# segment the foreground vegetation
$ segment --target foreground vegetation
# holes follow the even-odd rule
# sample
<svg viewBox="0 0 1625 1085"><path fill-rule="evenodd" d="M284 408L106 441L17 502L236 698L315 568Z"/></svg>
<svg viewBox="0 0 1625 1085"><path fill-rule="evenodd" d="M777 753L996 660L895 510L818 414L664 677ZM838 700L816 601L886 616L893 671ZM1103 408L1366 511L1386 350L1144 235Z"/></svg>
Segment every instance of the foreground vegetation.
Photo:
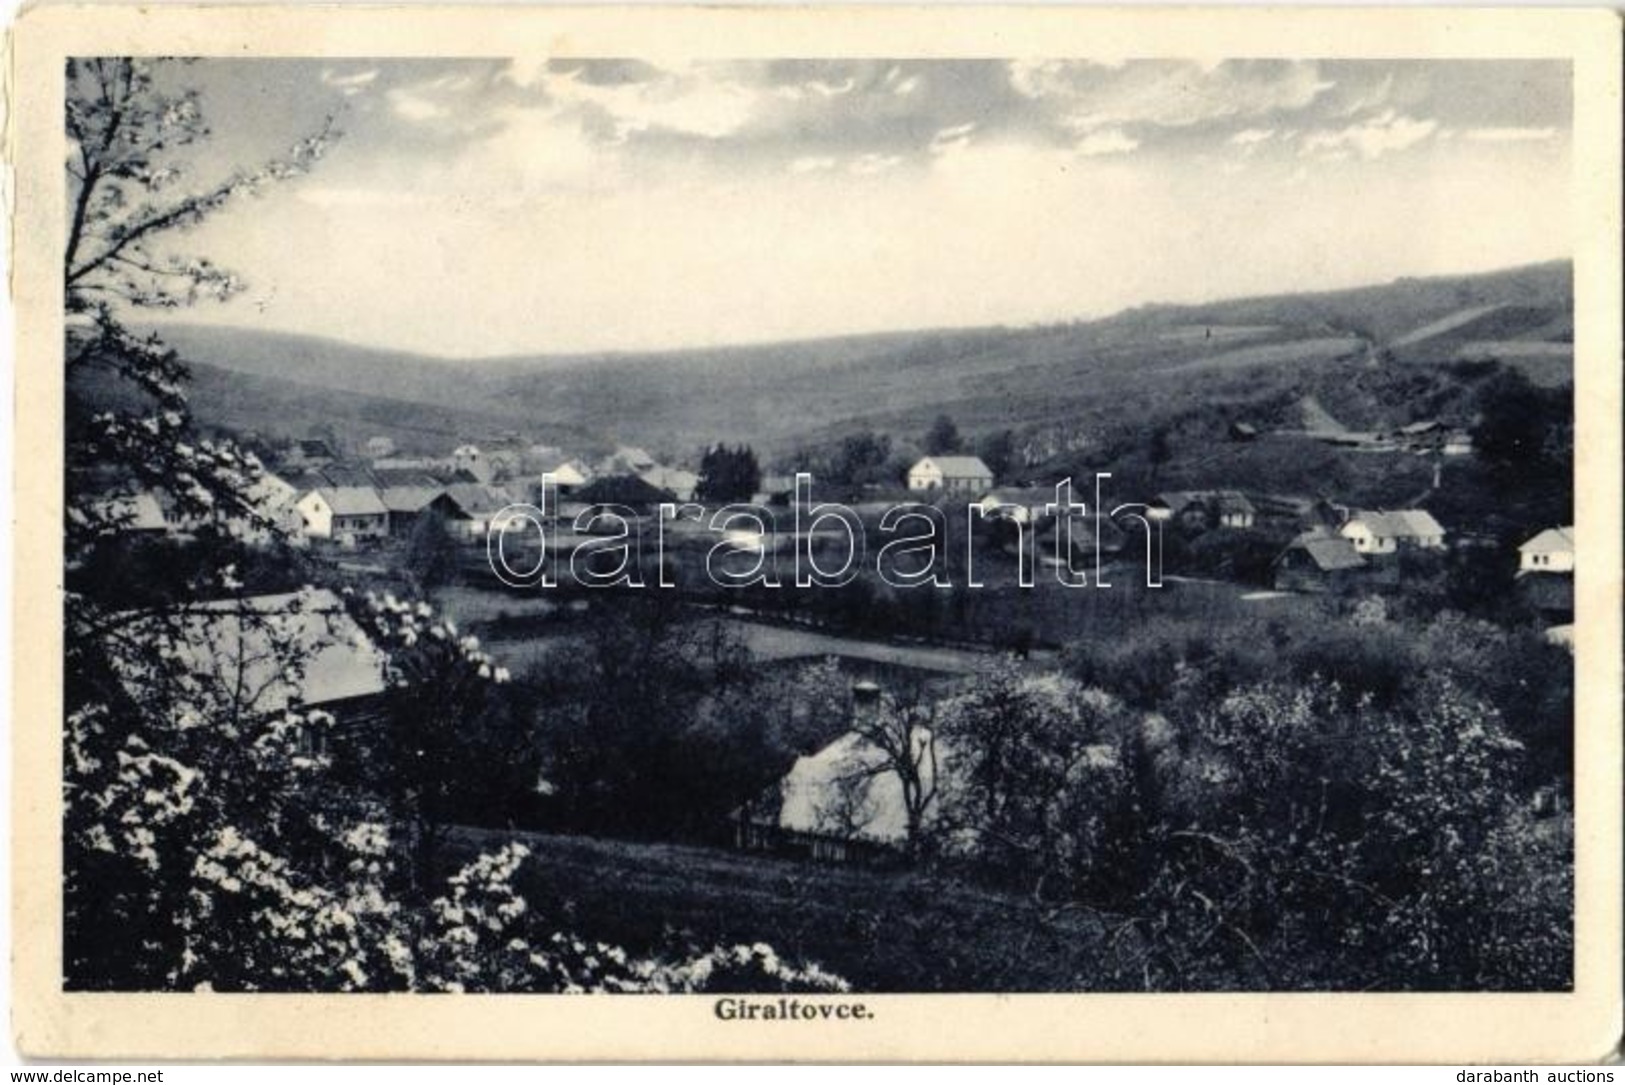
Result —
<svg viewBox="0 0 1625 1085"><path fill-rule="evenodd" d="M148 265L137 241L313 165L324 138L204 194L170 197L167 152L204 137L195 99L166 97L143 62L93 60L68 67L79 198L65 266L70 308L64 823L65 982L75 989L542 991L899 990L1566 989L1572 973L1573 662L1471 567L1411 568L1406 595L1250 602L1229 585L1087 593L1012 589L915 594L862 580L843 590L740 597L857 638L899 635L977 642L985 665L962 677L920 676L893 661L873 715L854 711L850 663L762 664L730 625L663 591L604 593L565 615L572 650L510 675L477 637L438 617L426 599L373 590L301 555L232 541L218 525L257 515L246 495L260 467L231 444L204 436L189 415L185 367L158 342L132 335L103 297L167 308L240 286L212 264ZM905 835L875 868L838 869L722 853L736 808L851 728L879 751L871 772L896 780L906 806ZM306 585L331 588L382 655L386 689L354 727L209 672L188 640L198 605L297 591L285 610L240 616L263 641L271 673L298 687L311 654L290 627L315 594ZM1439 414L1479 407L1482 459L1456 493L1480 512L1491 489L1559 516L1566 500L1565 393L1540 396L1481 366L1421 378ZM117 484L168 488L203 527L189 544L128 542L98 494ZM897 345L898 380L915 382L946 341L971 358L996 348L983 333ZM849 484L865 486L897 450L852 434L837 444ZM1146 478L1188 469L1177 453L1205 440L1195 427L1144 444ZM1075 367L1074 343L1051 331L1029 337L1056 368ZM132 388L116 410L91 402L89 373ZM1145 356L1097 329L1124 382ZM1190 386L1208 394L1245 383L1226 363ZM1051 461L1088 467L1090 455L1060 439ZM1369 352L1375 331L1321 327ZM504 623L514 637L558 615L538 612ZM947 448L956 436L935 424L926 440Z"/></svg>

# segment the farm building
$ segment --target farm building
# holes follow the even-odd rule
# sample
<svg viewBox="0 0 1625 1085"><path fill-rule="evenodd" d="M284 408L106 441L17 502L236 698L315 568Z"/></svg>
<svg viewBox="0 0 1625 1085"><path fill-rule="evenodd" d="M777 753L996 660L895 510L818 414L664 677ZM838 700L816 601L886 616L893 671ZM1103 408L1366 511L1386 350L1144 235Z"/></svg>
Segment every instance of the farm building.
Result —
<svg viewBox="0 0 1625 1085"><path fill-rule="evenodd" d="M1196 531L1218 526L1242 529L1254 527L1256 510L1246 495L1234 490L1216 490L1212 491L1170 491L1159 494L1149 503L1148 514L1151 519L1174 523L1187 530Z"/></svg>
<svg viewBox="0 0 1625 1085"><path fill-rule="evenodd" d="M994 479L993 473L980 458L973 456L928 456L917 462L908 472L908 488L914 491L939 490L950 493L981 493L992 487Z"/></svg>
<svg viewBox="0 0 1625 1085"><path fill-rule="evenodd" d="M158 497L150 491L142 491L111 496L92 502L92 514L94 520L105 527L109 532L126 535L160 536L171 532L173 528Z"/></svg>
<svg viewBox="0 0 1625 1085"><path fill-rule="evenodd" d="M806 854L814 859L842 861L879 855L901 848L907 841L907 821L901 783L895 774L884 770L884 754L860 734L850 730L812 755L800 757L787 775L734 813L736 846L751 850L775 850Z"/></svg>
<svg viewBox="0 0 1625 1085"><path fill-rule="evenodd" d="M1572 572L1575 567L1573 526L1547 528L1519 546L1520 572L1559 573Z"/></svg>
<svg viewBox="0 0 1625 1085"><path fill-rule="evenodd" d="M456 523L466 537L476 540L483 540L493 522L505 508L515 503L505 489L471 482L454 482L444 489L450 505L446 510L447 519Z"/></svg>
<svg viewBox="0 0 1625 1085"><path fill-rule="evenodd" d="M574 500L589 508L603 508L614 506L630 510L635 515L650 515L660 503L674 502L675 498L671 492L658 487L636 475L626 474L600 478L579 489L573 496Z"/></svg>
<svg viewBox="0 0 1625 1085"><path fill-rule="evenodd" d="M389 535L396 537L410 535L424 512L434 506L447 520L462 519L460 511L441 486L424 484L389 485L379 491L380 498L386 507Z"/></svg>
<svg viewBox="0 0 1625 1085"><path fill-rule="evenodd" d="M1360 554L1351 540L1316 528L1300 534L1274 562L1274 588L1279 591L1318 592L1339 591L1354 585L1371 581L1373 569L1367 559Z"/></svg>
<svg viewBox="0 0 1625 1085"><path fill-rule="evenodd" d="M678 468L670 468L657 465L641 473L639 477L656 488L671 493L679 503L692 500L699 483L698 474Z"/></svg>
<svg viewBox="0 0 1625 1085"><path fill-rule="evenodd" d="M1214 516L1219 526L1242 529L1250 528L1254 526L1257 511L1247 497L1238 491L1219 491L1210 499Z"/></svg>
<svg viewBox="0 0 1625 1085"><path fill-rule="evenodd" d="M1522 602L1540 613L1545 620L1558 623L1572 622L1574 613L1574 528L1570 525L1545 529L1519 547L1520 568L1515 583L1517 595Z"/></svg>
<svg viewBox="0 0 1625 1085"><path fill-rule="evenodd" d="M1411 509L1394 511L1353 510L1338 529L1339 534L1352 542L1359 553L1369 555L1392 554L1403 548L1442 549L1445 544L1445 530L1427 510Z"/></svg>
<svg viewBox="0 0 1625 1085"><path fill-rule="evenodd" d="M618 447L598 464L595 473L599 475L640 474L658 466L657 461L646 451L635 446L623 446Z"/></svg>
<svg viewBox="0 0 1625 1085"><path fill-rule="evenodd" d="M114 644L112 656L122 686L140 703L150 694L170 695L178 675L154 668L142 653L157 639L174 648L173 662L179 664L183 695L195 696L203 718L260 719L297 708L322 710L332 716L338 728L351 727L375 716L387 686L384 655L350 616L335 593L324 588L189 605L181 612L138 616ZM325 749L325 734L303 736L313 753ZM131 636L144 622L152 626L151 636Z"/></svg>
<svg viewBox="0 0 1625 1085"><path fill-rule="evenodd" d="M303 532L306 537L332 540L351 545L361 540L384 537L388 532L388 510L375 489L361 486L336 486L314 489L302 496L295 505L303 521Z"/></svg>
<svg viewBox="0 0 1625 1085"><path fill-rule="evenodd" d="M261 522L257 522L246 516L233 516L225 521L225 529L232 536L249 542L262 544L268 542L274 531L296 536L303 528L303 518L295 506L300 491L291 483L268 471L264 471L247 487L247 496Z"/></svg>
<svg viewBox="0 0 1625 1085"><path fill-rule="evenodd" d="M544 473L552 476L554 483L560 493L568 493L588 483L592 477L590 469L579 460L568 460L558 464Z"/></svg>
<svg viewBox="0 0 1625 1085"><path fill-rule="evenodd" d="M764 506L787 506L794 500L795 490L795 479L793 475L764 475L761 481L761 489L752 496L752 504Z"/></svg>

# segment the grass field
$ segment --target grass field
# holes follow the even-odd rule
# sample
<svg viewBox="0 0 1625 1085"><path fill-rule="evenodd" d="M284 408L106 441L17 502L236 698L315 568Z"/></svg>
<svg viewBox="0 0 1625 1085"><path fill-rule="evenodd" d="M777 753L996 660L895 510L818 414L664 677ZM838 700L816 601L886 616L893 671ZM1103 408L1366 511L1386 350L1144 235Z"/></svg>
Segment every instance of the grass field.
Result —
<svg viewBox="0 0 1625 1085"><path fill-rule="evenodd" d="M464 829L453 840L451 861L462 864L477 851L519 839L533 851L514 881L533 909L584 937L643 952L766 941L782 956L818 963L865 991L921 991L1054 992L1108 989L1107 925L1097 917L1075 910L1051 916L1026 899L978 890L925 872L823 864L716 849L543 834Z"/></svg>

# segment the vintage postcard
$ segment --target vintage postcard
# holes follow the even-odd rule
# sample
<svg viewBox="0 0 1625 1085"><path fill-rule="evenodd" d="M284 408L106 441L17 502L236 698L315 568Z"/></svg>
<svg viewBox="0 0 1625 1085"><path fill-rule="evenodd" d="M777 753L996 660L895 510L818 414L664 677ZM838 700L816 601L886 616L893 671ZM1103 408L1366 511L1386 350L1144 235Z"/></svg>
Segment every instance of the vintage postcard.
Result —
<svg viewBox="0 0 1625 1085"><path fill-rule="evenodd" d="M960 1061L1565 1061L1603 1059L1620 1035L1620 25L1612 12L1585 11L42 5L24 12L10 36L18 405L14 867L15 1042L25 1055L124 1058Z"/></svg>

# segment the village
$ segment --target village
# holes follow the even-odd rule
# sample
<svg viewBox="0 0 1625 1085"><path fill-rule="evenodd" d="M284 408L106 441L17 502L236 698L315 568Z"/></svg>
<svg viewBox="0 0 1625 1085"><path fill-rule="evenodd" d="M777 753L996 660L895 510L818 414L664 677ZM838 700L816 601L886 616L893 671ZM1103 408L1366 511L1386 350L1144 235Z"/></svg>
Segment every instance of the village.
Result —
<svg viewBox="0 0 1625 1085"><path fill-rule="evenodd" d="M454 227L384 282L372 246L406 238L393 199L333 197L390 173L350 164L396 142L435 162L508 129L459 126L412 94L494 93L468 117L524 111L509 63L351 67L344 87L303 68L94 58L68 62L72 226L66 252L61 701L63 984L69 991L908 992L1570 990L1573 973L1576 575L1575 430L1575 264L1544 247L1495 270L1482 252L1428 270L1379 244L1333 270L1320 240L1256 277L1128 235L1095 266L1079 241L1132 210L1073 190L1084 161L1033 190L1045 272L962 197L998 186L930 180L1009 138L1042 155L1079 137L1069 112L1031 129L1044 73L1020 61L887 62L860 79L812 61L779 71L692 70L719 94L762 81L762 103L842 110L846 85L873 109L828 119L848 157L916 107L915 80L983 87L938 121L908 121L911 164L859 152L848 170L803 170L822 120L790 120L760 175L761 236L693 229L704 259L656 261L642 225L713 223L708 202L661 198L615 241L530 237L526 215L471 229L483 201L458 194ZM258 262L254 297L213 257L146 250L272 186L294 193L256 206L347 221L365 206L381 232L338 253L322 230L258 248L198 233ZM608 92L582 115L538 114L617 157L659 132L602 115ZM1281 154L1226 114L1198 153L1183 123L1158 125L1171 154ZM1177 92L1218 72L1132 63L1074 72ZM364 134L334 150L312 94L366 127L446 119L446 132ZM898 203L809 199L807 224L781 217L805 189L896 183ZM747 170L710 136L678 155L729 193ZM638 207L672 170L657 157L606 173ZM1339 223L1373 194L1349 177L1351 160L1291 197L1347 187ZM193 198L166 163L196 157L227 179ZM257 135L261 100L304 138L286 151ZM802 238L862 206L843 242L795 256ZM951 291L896 290L928 269L965 275ZM1153 133L1138 125L1083 141L1124 153ZM1009 109L1003 134L964 124L979 102ZM630 87L659 69L608 64L602 87ZM457 261L511 236L523 259ZM1272 249L1242 228L1232 258L1250 263ZM1192 207L1147 175L1169 222ZM573 69L547 72L547 93L590 85ZM205 98L237 139L210 140ZM1046 215L1113 208L1056 230ZM1237 223L1267 206L1240 195ZM1263 72L1219 66L1243 87ZM366 271L330 277L353 254Z"/></svg>
<svg viewBox="0 0 1625 1085"><path fill-rule="evenodd" d="M413 533L430 521L457 545L468 569L490 568L493 538L516 552L540 540L550 552L549 567L570 571L575 548L604 553L606 536L628 538L652 520L660 536L713 531L729 550L759 557L795 543L796 527L822 534L820 544L846 529L848 544L887 508L963 510L988 528L978 540L987 551L1020 559L1020 585L1031 587L1033 563L1051 567L1062 584L1086 585L1078 570L1092 568L1101 586L1102 561L1138 563L1148 584L1158 584L1164 569L1165 538L1276 542L1266 571L1237 572L1232 561L1219 578L1285 593L1399 590L1403 556L1495 546L1468 526L1449 532L1426 507L1363 509L1338 502L1335 495L1285 495L1229 488L1161 491L1144 500L1113 501L1101 495L1102 473L1090 494L1073 480L1001 479L976 455L923 455L896 484L830 489L809 475L755 473L748 484L706 500L701 476L689 468L661 465L642 449L623 445L593 462L510 436L484 445L462 443L441 457L397 455L392 441L377 436L347 456L322 439L291 440L278 464L262 467L252 490L260 517L225 524L228 533L266 542L272 536L352 568L387 568ZM1572 620L1572 527L1554 525L1527 538L1501 560L1516 567L1521 588L1555 627ZM183 537L198 523L173 513L173 503L160 488L110 497L108 515L127 534ZM1471 454L1469 436L1426 422L1372 437L1391 453L1430 457L1437 489L1444 458ZM889 583L946 585L940 578L941 554L936 552ZM722 588L775 582L757 560L750 575L710 576ZM587 585L620 583L637 569L625 560ZM1258 441L1254 428L1240 423L1230 430L1235 441ZM554 537L539 536L537 513L545 515ZM895 521L879 529L877 544L896 535ZM808 510L824 517L804 524ZM663 576L648 582L672 586Z"/></svg>
<svg viewBox="0 0 1625 1085"><path fill-rule="evenodd" d="M1145 598L1185 599L1216 592L1266 613L1281 599L1401 600L1455 551L1488 553L1554 643L1571 643L1575 559L1573 527L1554 524L1505 553L1469 530L1449 531L1427 508L1357 509L1323 496L1270 494L1229 488L1163 491L1105 514L1069 503L1073 487L998 476L976 455L922 455L895 485L830 491L855 503L815 503L810 475L755 475L722 500L703 500L706 480L694 470L660 464L640 448L623 445L592 461L510 436L480 445L464 441L442 457L399 455L388 438L372 438L347 455L322 438L289 440L279 463L260 471L251 490L260 516L217 523L175 516L163 491L145 490L105 500L106 520L124 537L184 543L198 531L218 530L250 546L289 546L306 555L335 584L435 599L482 637L503 675L539 665L546 651L581 634L560 617L618 605L628 588L680 587L693 614L720 613L767 674L828 663L839 717L802 728L822 744L797 751L790 769L761 793L728 808L728 830L702 829L698 836L744 848L822 860L903 856L933 813L936 765L956 760L923 729L889 736L877 706L903 695L951 704L969 678L1010 652L1040 684L1059 666L1067 628L1024 627L1014 637L963 636L808 607L781 609L761 589L783 587L771 563L802 543L818 578L795 580L797 587L848 586L851 575L829 576L815 556L841 567L866 525L886 531L883 509L911 509L929 525L965 508L967 583L984 588L970 565L979 560L996 583L989 599L1035 589L1034 565L1045 569L1046 585L1108 587L1107 575ZM274 694L271 709L294 697L306 707L364 722L385 690L380 654L331 589L320 589L299 608L318 681ZM1470 453L1469 438L1434 425L1412 425L1374 439L1389 453L1431 457L1437 487L1444 458ZM524 554L533 531L536 500L561 521L533 561L564 578L520 582L503 575L494 553ZM652 563L631 556L626 539L651 520L682 542ZM928 557L880 580L890 587L945 587L935 540ZM201 654L246 636L231 607L219 607L220 630L207 621L191 629ZM1264 546L1264 564L1210 559L1191 573L1192 542L1240 555ZM411 568L425 536L440 544L441 567ZM620 543L620 561L576 564L574 549L604 557L606 540ZM623 594L592 603L575 588L619 587ZM275 610L288 597L272 595L242 600L252 610ZM1099 768L1117 765L1110 745L1089 752ZM1269 440L1248 426L1235 426L1233 441ZM542 770L534 787L544 806L554 787ZM805 531L801 513L821 516Z"/></svg>

